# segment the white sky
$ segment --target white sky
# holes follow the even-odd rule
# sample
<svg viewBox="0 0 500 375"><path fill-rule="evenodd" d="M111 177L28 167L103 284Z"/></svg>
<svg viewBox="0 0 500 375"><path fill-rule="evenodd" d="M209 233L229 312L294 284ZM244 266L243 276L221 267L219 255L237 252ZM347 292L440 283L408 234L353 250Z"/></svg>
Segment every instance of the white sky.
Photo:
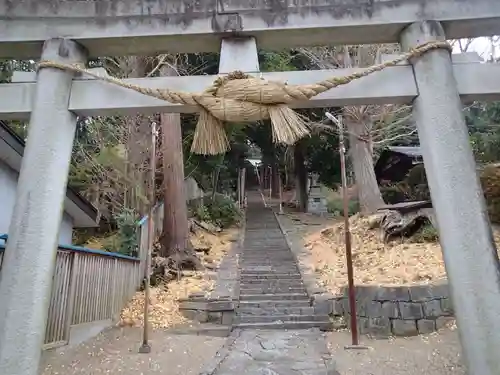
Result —
<svg viewBox="0 0 500 375"><path fill-rule="evenodd" d="M492 52L491 42L490 42L489 38L483 37L479 37L481 38L476 38L472 41L467 50L469 52L476 52L485 60L489 58ZM500 44L498 40L495 44L494 42L495 48L492 50L497 58L500 57ZM454 52L459 54L460 48L457 42L454 46ZM467 44L467 40L465 38L462 42L463 47Z"/></svg>

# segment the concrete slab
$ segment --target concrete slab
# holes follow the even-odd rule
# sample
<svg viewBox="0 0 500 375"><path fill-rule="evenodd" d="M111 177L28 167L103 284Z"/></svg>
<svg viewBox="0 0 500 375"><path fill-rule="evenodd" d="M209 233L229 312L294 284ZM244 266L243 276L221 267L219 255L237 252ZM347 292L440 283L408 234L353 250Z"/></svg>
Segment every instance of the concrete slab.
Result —
<svg viewBox="0 0 500 375"><path fill-rule="evenodd" d="M39 57L43 40L62 36L74 39L87 48L92 56L152 55L157 53L200 52L219 52L221 38L231 36L254 36L262 49L281 49L302 46L341 44L360 44L398 42L398 37L402 29L413 22L428 19L441 21L449 39L484 36L500 34L500 2L493 0L477 0L473 1L453 0L428 1L423 0L305 0L298 2L224 0L220 1L206 0L115 0L105 1L43 0L28 0L22 1L0 0L0 58L28 58Z"/></svg>
<svg viewBox="0 0 500 375"><path fill-rule="evenodd" d="M110 318L105 320L95 321L71 326L70 329L69 341L68 346L75 346L80 344L96 336L104 330L112 326L113 322Z"/></svg>

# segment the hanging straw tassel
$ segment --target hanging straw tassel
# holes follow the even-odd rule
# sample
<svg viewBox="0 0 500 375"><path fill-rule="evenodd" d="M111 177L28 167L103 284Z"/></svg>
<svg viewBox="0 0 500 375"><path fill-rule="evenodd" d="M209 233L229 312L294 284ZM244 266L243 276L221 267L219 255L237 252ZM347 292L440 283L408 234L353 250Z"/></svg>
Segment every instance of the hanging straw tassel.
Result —
<svg viewBox="0 0 500 375"><path fill-rule="evenodd" d="M268 109L271 122L273 142L291 145L295 144L298 140L310 134L308 126L307 127L308 120L294 111L286 105L281 104L279 105L272 105L268 106Z"/></svg>
<svg viewBox="0 0 500 375"><path fill-rule="evenodd" d="M229 142L221 121L213 116L203 108L200 113L197 125L195 131L191 148L191 152L206 155L214 155L227 152L229 149Z"/></svg>
<svg viewBox="0 0 500 375"><path fill-rule="evenodd" d="M286 106L296 101L304 101L338 86L344 85L404 61L421 56L428 51L436 49L445 49L451 52L453 47L446 41L434 41L425 43L394 59L350 74L342 77L334 76L319 82L301 85L289 85L283 82L270 81L259 79L238 71L219 78L209 87L201 93L190 93L166 89L143 87L109 76L101 76L78 65L67 64L51 61L42 61L38 64L38 68L53 68L86 74L105 82L113 84L172 103L195 106L200 109L200 118L196 129L192 148L192 152L210 155L227 152L229 148L229 143L222 125L222 121L233 122L251 122L271 118L273 141L290 145L309 134L307 120Z"/></svg>

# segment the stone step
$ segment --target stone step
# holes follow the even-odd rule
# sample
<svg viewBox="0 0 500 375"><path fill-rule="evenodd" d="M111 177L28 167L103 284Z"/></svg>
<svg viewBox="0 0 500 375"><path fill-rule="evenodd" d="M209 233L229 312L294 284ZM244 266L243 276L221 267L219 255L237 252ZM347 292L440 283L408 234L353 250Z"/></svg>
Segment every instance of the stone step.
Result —
<svg viewBox="0 0 500 375"><path fill-rule="evenodd" d="M279 246L286 247L287 242L285 238L282 234L278 236L268 236L262 235L262 231L261 234L256 234L250 235L246 232L245 237L243 244L248 246L257 248L267 242L269 247L273 246L274 247Z"/></svg>
<svg viewBox="0 0 500 375"><path fill-rule="evenodd" d="M243 253L248 252L257 252L261 253L276 252L290 252L290 248L288 246L286 242L283 242L285 243L274 245L275 246L267 245L266 246L260 245L257 246L248 244L242 246L242 249Z"/></svg>
<svg viewBox="0 0 500 375"><path fill-rule="evenodd" d="M286 274L296 274L298 270L298 267L284 267L280 265L271 265L269 266L265 265L253 266L247 265L243 265L239 267L240 269L240 274L251 275L257 275L265 273L269 273L269 274L273 273Z"/></svg>
<svg viewBox="0 0 500 375"><path fill-rule="evenodd" d="M302 308L306 307L310 307L310 300L261 300L259 301L239 301L239 309L246 309L259 308L263 309L278 308L294 308L298 307Z"/></svg>
<svg viewBox="0 0 500 375"><path fill-rule="evenodd" d="M275 251L290 251L287 241L284 239L280 240L260 239L255 239L255 240L244 242L242 246L242 250L244 251L248 250L253 251L259 251L263 252L268 251L272 252Z"/></svg>
<svg viewBox="0 0 500 375"><path fill-rule="evenodd" d="M266 242L270 242L273 245L279 245L286 246L286 240L283 234L277 235L276 236L272 235L263 235L261 231L261 233L255 232L254 234L250 234L246 231L244 240L244 244L253 247L257 247Z"/></svg>
<svg viewBox="0 0 500 375"><path fill-rule="evenodd" d="M191 321L187 324L183 324L170 329L169 332L175 335L196 335L203 336L224 337L228 337L232 331L232 327L229 325L224 325L209 323L199 323Z"/></svg>
<svg viewBox="0 0 500 375"><path fill-rule="evenodd" d="M278 246L280 247L265 245L267 246L262 246L258 248L243 247L241 253L241 255L245 256L246 255L258 255L281 254L293 254L289 248L284 246Z"/></svg>
<svg viewBox="0 0 500 375"><path fill-rule="evenodd" d="M294 269L294 270L298 269L295 261L287 260L273 260L244 260L240 261L240 267L244 268L267 267L277 267L290 269Z"/></svg>
<svg viewBox="0 0 500 375"><path fill-rule="evenodd" d="M284 260L288 259L291 260L295 259L294 255L289 253L285 254L274 254L264 253L260 254L256 253L246 253L248 254L243 253L239 258L241 259L239 260L271 260L275 259Z"/></svg>
<svg viewBox="0 0 500 375"><path fill-rule="evenodd" d="M250 259L240 259L239 265L243 265L256 267L261 266L273 266L290 267L297 268L296 266L297 262L292 259L274 259L268 258L254 259Z"/></svg>
<svg viewBox="0 0 500 375"><path fill-rule="evenodd" d="M278 315L315 315L314 307L310 306L301 307L297 307L279 306L269 304L267 307L242 307L238 308L236 314L242 316L247 316Z"/></svg>
<svg viewBox="0 0 500 375"><path fill-rule="evenodd" d="M248 266L241 266L242 271L243 269L249 268L250 273L246 274L250 277L258 277L262 276L263 278L267 277L271 277L276 276L273 278L278 278L283 277L299 275L300 277L300 271L299 273L298 267L286 267L286 271L284 272L277 272L272 269L270 270L265 270L265 269L260 271L254 272L253 273L251 269L257 267L265 267L263 266L250 266L246 265Z"/></svg>
<svg viewBox="0 0 500 375"><path fill-rule="evenodd" d="M247 263L243 263L239 265L240 270L240 274L243 270L247 275L272 274L278 274L283 275L296 274L300 272L297 266L291 265L281 265L278 263L258 263L252 264Z"/></svg>
<svg viewBox="0 0 500 375"><path fill-rule="evenodd" d="M329 321L324 321L296 322L286 322L278 323L274 322L268 323L242 323L236 324L232 327L243 329L251 329L274 330L285 330L283 329L292 330L309 329L314 328L318 328L323 331L332 331L333 327L332 323L328 320Z"/></svg>
<svg viewBox="0 0 500 375"><path fill-rule="evenodd" d="M272 274L289 275L298 274L298 267L286 267L275 265L266 266L264 265L256 266L258 265L250 265L244 264L240 266L240 275L251 276L265 274Z"/></svg>
<svg viewBox="0 0 500 375"><path fill-rule="evenodd" d="M285 288L281 287L275 288L259 288L261 287L253 288L241 288L240 286L240 294L256 294L254 295L261 294L283 294L290 293L294 294L301 293L305 293L306 291L304 287L292 288Z"/></svg>
<svg viewBox="0 0 500 375"><path fill-rule="evenodd" d="M299 279L285 280L276 280L258 279L258 282L250 282L252 283L242 282L240 284L240 288L248 288L269 287L304 287L304 283Z"/></svg>
<svg viewBox="0 0 500 375"><path fill-rule="evenodd" d="M296 262L296 261L294 257L290 255L284 256L273 256L269 255L267 256L261 255L257 256L242 256L239 258L240 262L247 261L255 262L256 261L263 262L267 261L267 262L271 261L272 262L285 262L292 263Z"/></svg>
<svg viewBox="0 0 500 375"><path fill-rule="evenodd" d="M287 244L283 244L274 245L266 244L262 244L258 246L243 245L242 250L242 254L249 253L290 253L291 251Z"/></svg>
<svg viewBox="0 0 500 375"><path fill-rule="evenodd" d="M283 260L294 261L295 259L292 254L285 254L281 255L277 254L244 254L238 258L241 260Z"/></svg>
<svg viewBox="0 0 500 375"><path fill-rule="evenodd" d="M234 317L234 324L245 323L273 323L296 322L309 322L324 321L326 317L322 316L318 316L314 315L238 315Z"/></svg>
<svg viewBox="0 0 500 375"><path fill-rule="evenodd" d="M296 287L291 288L287 286L283 287L265 286L263 287L258 285L251 284L247 287L242 288L240 285L240 294L293 294L306 293L306 289L303 285Z"/></svg>
<svg viewBox="0 0 500 375"><path fill-rule="evenodd" d="M259 279L260 282L245 282L248 280L244 280L244 282L240 282L240 289L246 289L267 288L305 288L305 286L300 279L290 280L282 280L282 282L276 281L278 280L273 280Z"/></svg>
<svg viewBox="0 0 500 375"><path fill-rule="evenodd" d="M281 286L281 285L288 286L293 286L295 287L303 285L302 281L300 277L282 279L264 278L242 277L240 279L240 288L242 285L250 287L248 284L253 284L255 288L262 286L272 286L276 285ZM278 281L283 281L279 283Z"/></svg>
<svg viewBox="0 0 500 375"><path fill-rule="evenodd" d="M305 293L287 293L257 294L248 294L240 293L239 297L241 301L251 301L249 300L257 301L280 300L305 300L309 301L309 296Z"/></svg>
<svg viewBox="0 0 500 375"><path fill-rule="evenodd" d="M263 237L257 238L246 238L241 249L245 250L250 249L258 251L263 251L267 250L269 251L282 250L290 250L287 242L284 237L278 238L269 238Z"/></svg>
<svg viewBox="0 0 500 375"><path fill-rule="evenodd" d="M243 254L238 258L241 260L283 260L294 261L295 257L291 254Z"/></svg>
<svg viewBox="0 0 500 375"><path fill-rule="evenodd" d="M264 225L260 226L253 226L245 227L245 230L248 234L256 236L283 236L283 235L277 223L261 223ZM273 225L268 225L271 224Z"/></svg>
<svg viewBox="0 0 500 375"><path fill-rule="evenodd" d="M268 278L270 279L262 278L253 278L243 277L245 278L240 278L240 286L243 285L247 286L247 284L262 285L275 285L278 280L282 281L281 285L285 285L283 284L290 285L296 284L302 285L301 283L302 281L300 277L283 279L276 279Z"/></svg>
<svg viewBox="0 0 500 375"><path fill-rule="evenodd" d="M290 272L288 273L274 273L244 274L240 274L240 281L243 282L243 280L257 280L261 279L266 280L288 280L301 279L301 277L300 273L296 272L297 273Z"/></svg>

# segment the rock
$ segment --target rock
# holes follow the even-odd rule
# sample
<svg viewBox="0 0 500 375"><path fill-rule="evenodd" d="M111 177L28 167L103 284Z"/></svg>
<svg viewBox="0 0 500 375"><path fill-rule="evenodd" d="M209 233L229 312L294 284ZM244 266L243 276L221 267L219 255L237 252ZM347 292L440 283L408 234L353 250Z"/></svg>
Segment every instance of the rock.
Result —
<svg viewBox="0 0 500 375"><path fill-rule="evenodd" d="M415 320L404 320L394 319L396 320L392 320L392 331L394 335L399 336L414 336L418 335L418 331Z"/></svg>
<svg viewBox="0 0 500 375"><path fill-rule="evenodd" d="M211 270L215 270L217 269L217 265L213 263L205 263L204 265L207 269Z"/></svg>
<svg viewBox="0 0 500 375"><path fill-rule="evenodd" d="M208 254L210 252L211 248L210 246L196 246L194 250L197 252L203 252L204 254Z"/></svg>
<svg viewBox="0 0 500 375"><path fill-rule="evenodd" d="M421 320L417 320L417 328L420 334L428 334L433 332L436 331L436 320L422 319Z"/></svg>
<svg viewBox="0 0 500 375"><path fill-rule="evenodd" d="M381 212L368 216L367 218L367 222L369 229L374 229L379 228L382 221L386 213L385 212Z"/></svg>

